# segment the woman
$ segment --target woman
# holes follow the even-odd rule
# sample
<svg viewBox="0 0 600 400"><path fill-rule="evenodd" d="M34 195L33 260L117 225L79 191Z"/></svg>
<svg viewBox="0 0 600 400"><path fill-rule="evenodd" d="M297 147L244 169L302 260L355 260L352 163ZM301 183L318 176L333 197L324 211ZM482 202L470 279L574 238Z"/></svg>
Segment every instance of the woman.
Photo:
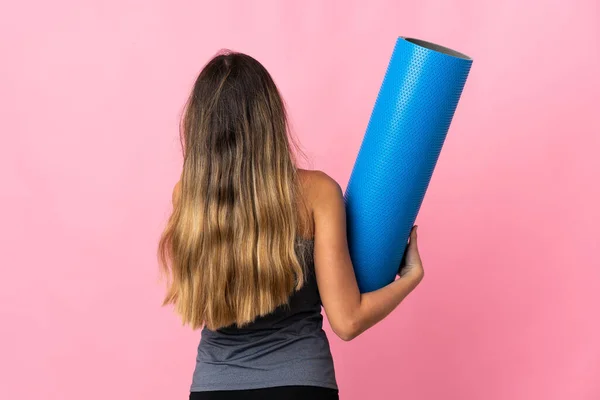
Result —
<svg viewBox="0 0 600 400"><path fill-rule="evenodd" d="M184 323L202 330L189 399L338 399L338 389L328 340L322 326L321 305L324 309L333 332L345 341L351 340L387 316L422 280L423 270L417 247L416 227L412 230L406 256L399 268L399 279L381 289L363 295L359 291L348 250L343 192L338 184L324 172L297 169L283 102L270 75L258 61L244 54L229 52L215 56L199 74L187 103L182 122L183 172L173 191L173 211L159 244L159 260L170 281L164 304L172 304Z"/></svg>

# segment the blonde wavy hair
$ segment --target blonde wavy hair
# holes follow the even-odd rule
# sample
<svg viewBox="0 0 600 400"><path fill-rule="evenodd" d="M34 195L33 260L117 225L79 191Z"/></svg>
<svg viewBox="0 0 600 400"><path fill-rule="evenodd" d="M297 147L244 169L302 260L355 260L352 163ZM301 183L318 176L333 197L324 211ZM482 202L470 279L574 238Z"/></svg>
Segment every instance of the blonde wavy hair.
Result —
<svg viewBox="0 0 600 400"><path fill-rule="evenodd" d="M307 204L303 197L296 161L297 154L305 156L300 147L290 134L284 103L271 76L258 61L248 55L223 50L209 61L199 74L184 109L180 127L183 163L177 198L158 245L159 266L167 279L167 290L163 305L172 304L184 323L196 329L204 325L211 330L233 325L241 327L287 303L290 295L302 287L305 279L304 254L294 246L305 221L309 221Z"/></svg>

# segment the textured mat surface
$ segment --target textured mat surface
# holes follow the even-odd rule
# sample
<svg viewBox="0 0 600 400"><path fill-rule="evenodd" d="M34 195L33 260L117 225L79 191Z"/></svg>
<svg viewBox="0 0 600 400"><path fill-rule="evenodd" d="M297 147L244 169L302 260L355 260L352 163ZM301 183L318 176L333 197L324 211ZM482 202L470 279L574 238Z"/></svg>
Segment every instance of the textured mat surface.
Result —
<svg viewBox="0 0 600 400"><path fill-rule="evenodd" d="M346 205L348 238L351 257L361 292L368 292L382 287L393 281L403 255L410 230L414 223L424 197L472 63L469 57L444 47L415 39L398 38L356 159L344 197Z"/></svg>

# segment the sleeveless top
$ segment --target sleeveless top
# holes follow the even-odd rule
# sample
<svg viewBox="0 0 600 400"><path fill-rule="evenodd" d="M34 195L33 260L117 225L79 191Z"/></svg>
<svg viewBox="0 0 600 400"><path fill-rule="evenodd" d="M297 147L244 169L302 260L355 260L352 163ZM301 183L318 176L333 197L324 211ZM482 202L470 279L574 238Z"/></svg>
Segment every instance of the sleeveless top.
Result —
<svg viewBox="0 0 600 400"><path fill-rule="evenodd" d="M234 390L253 389L277 386L302 385L315 386L337 389L334 365L327 337L322 327L321 301L315 277L313 252L314 240L298 237L295 244L299 250L307 252L306 276L304 286L290 296L289 306L283 305L267 315L258 318L250 324L238 329L233 325L212 331L204 327L202 330L191 387L192 392L219 390Z"/></svg>

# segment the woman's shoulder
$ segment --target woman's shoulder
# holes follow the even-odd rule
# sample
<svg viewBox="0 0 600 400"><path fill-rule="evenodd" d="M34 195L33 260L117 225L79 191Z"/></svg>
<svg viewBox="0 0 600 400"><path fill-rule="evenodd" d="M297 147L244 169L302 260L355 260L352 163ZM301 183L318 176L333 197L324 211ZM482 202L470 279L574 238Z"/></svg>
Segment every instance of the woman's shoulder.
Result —
<svg viewBox="0 0 600 400"><path fill-rule="evenodd" d="M343 195L343 190L336 180L323 171L319 170L311 170L299 169L298 171L301 183L305 192L306 196L311 204L312 208L322 202L326 202L326 203Z"/></svg>
<svg viewBox="0 0 600 400"><path fill-rule="evenodd" d="M341 191L341 187L337 181L326 173L320 170L316 170L298 169L298 173L300 178L301 183L307 188L313 189L313 192L317 192L316 195L321 189L328 190Z"/></svg>
<svg viewBox="0 0 600 400"><path fill-rule="evenodd" d="M315 219L320 209L326 209L335 204L341 204L340 200L343 195L340 185L335 180L323 171L319 170L298 169L298 176L302 192L302 196L303 201L299 205L305 204L309 213L305 218L301 212L301 223L300 232L302 232L301 236L310 238L314 238L315 228Z"/></svg>

